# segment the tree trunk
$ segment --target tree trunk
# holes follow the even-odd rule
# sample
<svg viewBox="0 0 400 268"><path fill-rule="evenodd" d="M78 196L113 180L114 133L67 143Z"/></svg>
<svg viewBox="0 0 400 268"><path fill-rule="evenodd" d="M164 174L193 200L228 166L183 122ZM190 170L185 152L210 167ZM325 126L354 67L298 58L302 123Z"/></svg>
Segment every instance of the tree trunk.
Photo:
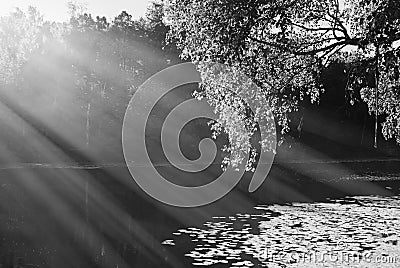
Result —
<svg viewBox="0 0 400 268"><path fill-rule="evenodd" d="M87 180L85 184L85 218L87 225L89 222L89 209L88 205L89 199L89 181Z"/></svg>
<svg viewBox="0 0 400 268"><path fill-rule="evenodd" d="M91 104L92 103L88 102L86 114L86 147L89 147L90 143L90 116L91 108Z"/></svg>
<svg viewBox="0 0 400 268"><path fill-rule="evenodd" d="M361 140L360 145L362 146L364 142L365 131L366 127L367 119L367 115L364 115L363 127L361 136Z"/></svg>
<svg viewBox="0 0 400 268"><path fill-rule="evenodd" d="M377 44L376 47L376 74L375 72L376 78L375 99L375 131L374 144L374 148L378 148L378 140L377 142L378 134L378 98L379 80L379 55L380 57L379 50L379 44Z"/></svg>
<svg viewBox="0 0 400 268"><path fill-rule="evenodd" d="M303 115L302 115L299 123L297 128L298 134L298 139L300 139L302 134L302 130L304 122L304 112Z"/></svg>

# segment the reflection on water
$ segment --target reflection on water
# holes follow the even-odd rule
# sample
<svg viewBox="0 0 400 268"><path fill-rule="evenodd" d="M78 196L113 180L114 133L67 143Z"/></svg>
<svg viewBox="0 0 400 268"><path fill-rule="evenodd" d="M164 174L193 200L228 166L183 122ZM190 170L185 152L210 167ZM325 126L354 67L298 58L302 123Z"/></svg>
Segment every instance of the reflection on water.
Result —
<svg viewBox="0 0 400 268"><path fill-rule="evenodd" d="M256 206L253 214L238 214L226 217L214 217L212 221L206 222L202 228L193 228L181 229L173 234L174 238L164 242L165 246L173 247L183 241L184 236L189 237L195 248L184 255L191 258L193 266L209 266L217 264L228 267L400 267L400 197L381 197L371 196L365 197L346 198L323 203L296 203L288 205Z"/></svg>

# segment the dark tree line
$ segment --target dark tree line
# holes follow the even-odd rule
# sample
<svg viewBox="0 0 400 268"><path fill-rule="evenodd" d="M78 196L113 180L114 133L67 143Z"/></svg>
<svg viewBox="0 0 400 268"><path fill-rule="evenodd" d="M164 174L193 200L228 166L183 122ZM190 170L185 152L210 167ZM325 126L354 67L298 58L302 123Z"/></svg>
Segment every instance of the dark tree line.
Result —
<svg viewBox="0 0 400 268"><path fill-rule="evenodd" d="M50 136L55 133L70 142L63 149L96 151L96 147L102 147L105 151L118 155L121 126L125 110L132 95L140 84L156 72L180 60L175 47L165 41L169 27L165 25L162 5L155 3L148 10L146 16L136 20L128 13L124 11L112 20L86 13L79 12L80 8L70 4L71 16L69 23L57 23L45 21L39 11L31 6L26 13L19 9L0 19L0 90L2 94L3 119L7 126L1 134L6 147L17 154L30 155L37 160L40 159L40 145L36 148L30 138L44 134ZM24 111L37 120L30 120L20 115ZM32 125L36 121L41 124Z"/></svg>

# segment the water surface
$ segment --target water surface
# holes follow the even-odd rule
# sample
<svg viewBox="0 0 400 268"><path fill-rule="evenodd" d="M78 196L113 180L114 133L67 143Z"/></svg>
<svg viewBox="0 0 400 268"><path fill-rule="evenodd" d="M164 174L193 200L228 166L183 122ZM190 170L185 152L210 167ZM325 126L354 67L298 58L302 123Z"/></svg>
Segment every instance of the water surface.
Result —
<svg viewBox="0 0 400 268"><path fill-rule="evenodd" d="M170 238L162 243L167 247L175 247L183 242L189 250L183 253L191 262L193 266L244 267L400 267L400 196L387 197L373 196L358 196L316 203L298 203L278 205L259 205L254 208L254 212L220 217L214 217L200 228L191 227L178 230Z"/></svg>

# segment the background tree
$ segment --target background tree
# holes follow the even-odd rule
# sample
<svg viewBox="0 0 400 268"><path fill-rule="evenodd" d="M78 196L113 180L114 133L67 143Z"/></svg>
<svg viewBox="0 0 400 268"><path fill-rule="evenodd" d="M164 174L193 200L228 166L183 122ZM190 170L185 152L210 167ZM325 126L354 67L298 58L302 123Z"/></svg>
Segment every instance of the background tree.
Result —
<svg viewBox="0 0 400 268"><path fill-rule="evenodd" d="M74 3L70 3L71 20L66 24L46 22L35 8L30 8L27 13L19 9L9 15L0 18L0 88L2 93L41 123L40 130L43 135L50 135L50 130L63 136L70 143L61 145L67 150L82 150L86 143L87 152L97 152L103 150L103 154L95 153L91 154L94 160L105 161L122 161L120 134L124 114L130 98L138 87L148 77L176 61L178 57L172 50L166 49L165 38L168 28L164 23L161 9L155 4L149 8L149 17L134 20L130 14L123 12L110 21L103 17L93 16ZM26 144L18 140L16 133L25 133L30 127L26 127L33 121L25 122L10 117L10 112L4 111L3 117L9 116L9 122L14 126L8 129L7 138L2 139L9 141L12 150L36 161L46 161L39 158L39 153L32 151L32 143ZM28 132L27 137L34 135Z"/></svg>
<svg viewBox="0 0 400 268"><path fill-rule="evenodd" d="M110 132L120 128L126 107L130 98L137 88L145 79L166 66L169 62L167 52L163 50L167 28L162 20L163 14L159 14L160 8L155 4L149 7L149 12L151 19L146 17L136 20L124 10L109 23L104 17L94 17L90 14L82 12L82 8L76 7L72 2L70 8L71 12L70 29L65 36L72 63L76 86L75 96L79 98L80 106L85 123L85 135L86 145L93 148L98 145L89 146L94 141L104 148L104 140L95 135L118 137L120 136ZM114 145L114 151L118 148Z"/></svg>
<svg viewBox="0 0 400 268"><path fill-rule="evenodd" d="M31 60L35 59L48 52L55 39L57 39L62 26L57 24L44 21L42 16L36 8L29 7L26 13L20 9L16 9L8 15L0 18L0 86L1 100L2 118L8 125L4 128L2 140L7 141L11 149L20 150L23 145L23 141L27 138L29 129L27 123L18 115L23 111L31 111L32 116L38 116L46 109L54 104L57 96L57 88L47 92L40 92L33 84L29 85L29 70L34 71L37 77L41 74L40 70L32 70ZM48 104L44 106L40 101L47 97ZM42 69L46 69L45 64Z"/></svg>

